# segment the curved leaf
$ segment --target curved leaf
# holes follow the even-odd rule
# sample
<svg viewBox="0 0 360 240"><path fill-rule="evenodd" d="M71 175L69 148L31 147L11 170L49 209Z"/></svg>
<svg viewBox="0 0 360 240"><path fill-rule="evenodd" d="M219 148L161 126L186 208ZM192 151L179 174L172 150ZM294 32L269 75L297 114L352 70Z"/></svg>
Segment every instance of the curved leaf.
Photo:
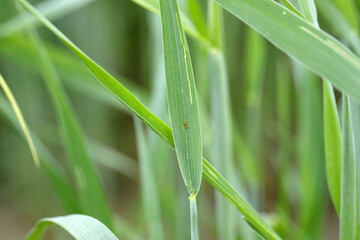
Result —
<svg viewBox="0 0 360 240"><path fill-rule="evenodd" d="M24 119L20 109L11 91L1 74L0 75L0 88L2 88L12 107L14 111L22 130L24 134L29 147L33 158L36 165L38 166L40 165L38 153L37 154L36 148L33 141L26 123Z"/></svg>
<svg viewBox="0 0 360 240"><path fill-rule="evenodd" d="M52 225L55 224L62 228L66 231L77 240L90 240L88 239L97 240L118 240L114 234L103 224L99 221L94 218L84 215L75 214L73 215L63 216L50 218L46 218L39 220L34 228L29 233L26 238L28 240L37 240L41 239L47 228Z"/></svg>

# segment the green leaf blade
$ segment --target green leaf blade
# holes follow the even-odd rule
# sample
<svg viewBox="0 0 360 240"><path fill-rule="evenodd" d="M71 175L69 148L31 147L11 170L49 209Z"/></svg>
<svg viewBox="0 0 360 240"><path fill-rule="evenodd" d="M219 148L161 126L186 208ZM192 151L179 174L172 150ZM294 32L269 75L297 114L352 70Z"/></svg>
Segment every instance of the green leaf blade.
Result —
<svg viewBox="0 0 360 240"><path fill-rule="evenodd" d="M77 240L86 240L90 239L97 240L118 240L114 234L103 224L99 221L94 218L85 215L75 214L74 215L70 215L58 217L48 218L41 219L32 230L31 230L26 238L28 240L37 240L41 239L43 235L46 230L50 225L55 224L62 228L66 231Z"/></svg>
<svg viewBox="0 0 360 240"><path fill-rule="evenodd" d="M173 135L178 161L185 184L190 194L197 194L200 188L201 183L202 165L201 159L202 153L202 148L200 126L200 122L195 84L190 55L184 31L181 24L180 15L176 0L161 0L160 4L163 32L165 66L170 118L173 131Z"/></svg>
<svg viewBox="0 0 360 240"><path fill-rule="evenodd" d="M351 114L349 97L344 95L343 96L343 104L342 127L342 139L343 143L342 148L342 165L341 188L340 223L340 240L357 239L357 227L358 229L357 219L357 173L355 151L355 147L353 131Z"/></svg>
<svg viewBox="0 0 360 240"><path fill-rule="evenodd" d="M324 135L325 153L326 161L327 181L330 194L333 203L339 216L340 212L341 172L342 145L341 144L342 140L341 135L340 122L337 110L335 98L332 86L329 82L323 81L324 121Z"/></svg>

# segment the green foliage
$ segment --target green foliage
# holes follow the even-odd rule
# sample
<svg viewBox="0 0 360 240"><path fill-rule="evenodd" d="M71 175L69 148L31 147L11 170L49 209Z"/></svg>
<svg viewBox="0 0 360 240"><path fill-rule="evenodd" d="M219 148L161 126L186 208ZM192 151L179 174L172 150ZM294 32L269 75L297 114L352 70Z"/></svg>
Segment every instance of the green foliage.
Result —
<svg viewBox="0 0 360 240"><path fill-rule="evenodd" d="M162 25L166 76L169 111L174 140L178 161L185 184L191 197L199 192L201 182L202 164L201 160L202 152L202 144L200 128L200 121L197 98L195 83L191 60L186 38L181 23L181 19L176 0L162 0L160 2Z"/></svg>
<svg viewBox="0 0 360 240"><path fill-rule="evenodd" d="M349 97L345 95L343 96L342 119L342 162L341 185L340 219L340 240L351 239L357 239L358 235L357 200L358 196L357 191L357 172L353 130L351 113Z"/></svg>
<svg viewBox="0 0 360 240"><path fill-rule="evenodd" d="M97 220L91 217L84 215L70 215L66 216L49 218L45 218L38 221L36 225L31 231L26 238L28 240L35 240L42 239L43 234L49 226L55 224L62 228L70 234L76 240L85 240L89 239L100 240L117 240L116 236L103 224Z"/></svg>
<svg viewBox="0 0 360 240"><path fill-rule="evenodd" d="M0 71L7 83L0 76L0 85L6 92L0 91L0 226L6 238L20 238L11 232L25 233L36 219L41 219L28 235L28 239L61 239L63 230L53 229L44 235L48 226L55 224L61 227L76 239L105 239L104 233L111 239L201 239L272 239L291 239L298 240L327 239L338 235L341 239L358 240L360 213L358 193L360 188L359 128L360 72L359 2L354 0L240 0L145 0L119 1L69 0L60 1L47 0L19 1L3 0L0 9ZM343 99L342 121L339 117L338 106L341 94ZM37 169L30 160L29 148L39 163ZM18 224L8 227L7 219L14 219ZM60 216L65 214L77 214L47 219L43 216ZM61 42L71 50L65 51Z"/></svg>

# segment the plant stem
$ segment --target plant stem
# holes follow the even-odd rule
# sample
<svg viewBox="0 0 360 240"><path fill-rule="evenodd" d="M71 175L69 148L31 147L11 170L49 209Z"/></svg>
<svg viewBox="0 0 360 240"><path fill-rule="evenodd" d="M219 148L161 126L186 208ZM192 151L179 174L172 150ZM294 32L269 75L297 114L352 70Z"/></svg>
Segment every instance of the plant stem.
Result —
<svg viewBox="0 0 360 240"><path fill-rule="evenodd" d="M190 205L190 215L191 233L191 240L199 240L199 229L198 218L198 214L196 200L196 196L197 195L193 194L189 197Z"/></svg>

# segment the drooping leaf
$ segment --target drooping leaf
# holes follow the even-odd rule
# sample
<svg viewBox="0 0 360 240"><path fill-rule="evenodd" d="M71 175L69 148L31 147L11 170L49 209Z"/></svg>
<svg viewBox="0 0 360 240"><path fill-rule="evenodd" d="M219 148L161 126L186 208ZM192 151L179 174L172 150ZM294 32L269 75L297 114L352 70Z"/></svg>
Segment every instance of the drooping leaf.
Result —
<svg viewBox="0 0 360 240"><path fill-rule="evenodd" d="M26 238L26 240L40 240L48 227L54 224L62 228L72 236L76 240L90 240L88 239L97 240L118 240L116 237L106 226L96 219L85 215L75 214L73 215L61 216L59 217L45 218L38 221L36 225L29 233Z"/></svg>

